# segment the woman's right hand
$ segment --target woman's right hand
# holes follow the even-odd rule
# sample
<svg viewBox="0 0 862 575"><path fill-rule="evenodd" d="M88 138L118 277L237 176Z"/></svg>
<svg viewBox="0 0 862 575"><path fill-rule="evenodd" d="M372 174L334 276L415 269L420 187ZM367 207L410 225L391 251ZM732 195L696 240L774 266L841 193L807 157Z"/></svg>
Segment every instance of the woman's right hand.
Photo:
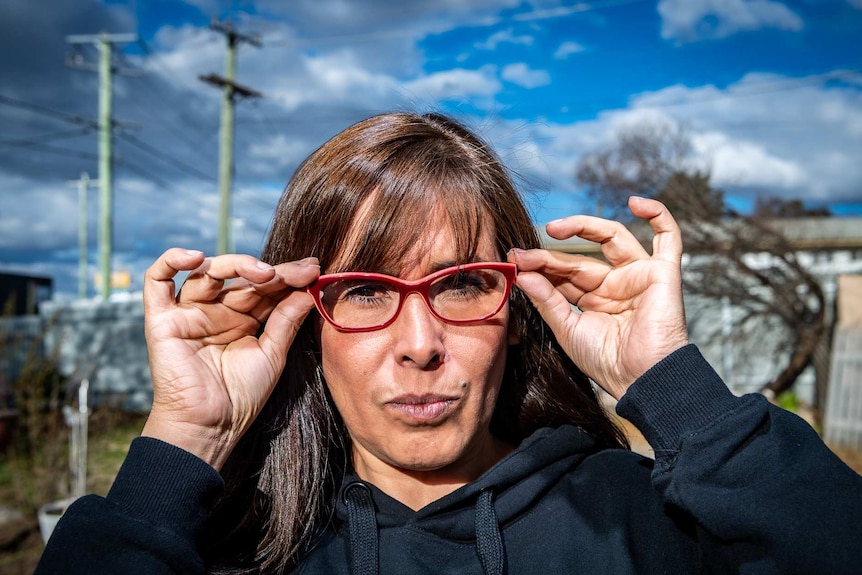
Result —
<svg viewBox="0 0 862 575"><path fill-rule="evenodd" d="M147 271L144 284L145 329L154 393L153 407L141 435L163 440L195 454L218 470L264 406L281 374L288 350L302 322L314 305L304 288L319 276L319 266L315 257L272 267L248 255L227 255L205 258L203 253L175 248L165 252ZM175 294L174 276L181 271L190 272L179 293ZM265 328L258 338L259 327L265 322Z"/></svg>

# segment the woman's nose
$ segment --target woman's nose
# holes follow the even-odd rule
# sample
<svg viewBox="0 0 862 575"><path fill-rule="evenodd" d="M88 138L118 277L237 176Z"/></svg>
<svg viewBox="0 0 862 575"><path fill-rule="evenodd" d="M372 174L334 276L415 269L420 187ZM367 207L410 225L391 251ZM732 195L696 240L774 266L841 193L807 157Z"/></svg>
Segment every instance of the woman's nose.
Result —
<svg viewBox="0 0 862 575"><path fill-rule="evenodd" d="M445 353L443 342L443 323L431 311L421 295L414 293L407 296L403 303L399 316L389 329L393 330L395 341L394 349L399 362L407 362L422 368L433 368L443 360Z"/></svg>

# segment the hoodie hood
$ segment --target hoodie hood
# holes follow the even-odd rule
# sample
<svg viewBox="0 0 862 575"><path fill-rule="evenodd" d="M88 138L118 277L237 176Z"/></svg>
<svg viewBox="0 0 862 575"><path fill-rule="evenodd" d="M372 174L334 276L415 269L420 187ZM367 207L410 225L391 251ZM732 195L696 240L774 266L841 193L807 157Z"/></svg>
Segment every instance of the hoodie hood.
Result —
<svg viewBox="0 0 862 575"><path fill-rule="evenodd" d="M520 446L477 479L419 510L415 511L368 483L351 474L345 477L336 504L337 520L348 521L348 511L345 502L345 488L358 481L368 486L374 503L377 525L381 528L413 526L448 539L463 540L475 539L474 513L478 495L485 490L494 493L494 506L499 524L504 525L532 507L539 497L577 464L580 459L596 450L596 443L591 437L577 427L567 425L554 429L544 428L537 431L523 441Z"/></svg>

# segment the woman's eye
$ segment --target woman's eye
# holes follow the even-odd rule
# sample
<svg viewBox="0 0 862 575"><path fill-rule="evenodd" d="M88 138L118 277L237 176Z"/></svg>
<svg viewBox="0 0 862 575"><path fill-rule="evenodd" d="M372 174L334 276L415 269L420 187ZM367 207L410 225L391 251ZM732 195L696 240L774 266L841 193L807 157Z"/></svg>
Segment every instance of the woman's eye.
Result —
<svg viewBox="0 0 862 575"><path fill-rule="evenodd" d="M440 291L466 294L482 292L488 289L487 281L480 272L460 272L447 277L440 282Z"/></svg>
<svg viewBox="0 0 862 575"><path fill-rule="evenodd" d="M348 286L344 286L341 295L339 299L351 302L359 302L380 299L388 296L390 291L386 285L377 283L362 283L360 284L352 284Z"/></svg>

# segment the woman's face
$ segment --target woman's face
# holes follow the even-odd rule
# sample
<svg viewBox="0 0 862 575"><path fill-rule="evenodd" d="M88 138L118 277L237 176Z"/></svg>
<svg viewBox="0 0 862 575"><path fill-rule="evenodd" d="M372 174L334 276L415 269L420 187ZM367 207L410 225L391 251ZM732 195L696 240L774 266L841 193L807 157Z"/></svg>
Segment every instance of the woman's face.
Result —
<svg viewBox="0 0 862 575"><path fill-rule="evenodd" d="M331 395L346 425L352 440L354 466L359 476L372 482L381 474L404 471L465 482L475 478L496 461L500 445L491 436L489 427L503 376L507 348L508 304L495 316L484 321L463 325L447 324L432 315L421 296L412 293L404 302L400 314L391 325L381 330L361 333L341 333L324 321L321 330L322 367ZM413 249L401 279L418 279L436 270L456 263L456 250L448 230L428 236ZM490 230L486 230L476 254L477 261L499 261Z"/></svg>

